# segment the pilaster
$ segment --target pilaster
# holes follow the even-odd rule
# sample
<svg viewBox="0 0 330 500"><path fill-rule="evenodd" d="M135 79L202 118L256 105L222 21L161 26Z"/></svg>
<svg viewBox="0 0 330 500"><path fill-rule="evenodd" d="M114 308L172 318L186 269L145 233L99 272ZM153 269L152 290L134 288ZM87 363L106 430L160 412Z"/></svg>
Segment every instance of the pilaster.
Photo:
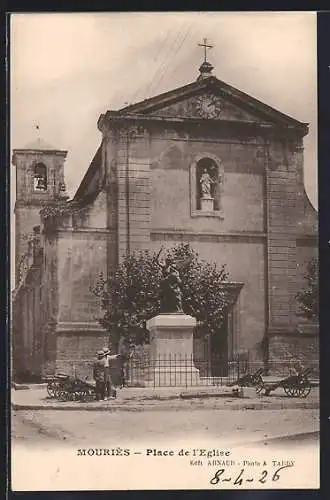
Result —
<svg viewBox="0 0 330 500"><path fill-rule="evenodd" d="M150 180L149 133L142 127L132 127L121 130L119 135L117 155L117 207L118 221L117 225L118 249L119 260L133 251L147 249L150 238L151 209Z"/></svg>
<svg viewBox="0 0 330 500"><path fill-rule="evenodd" d="M295 311L296 307L296 247L297 215L297 201L298 197L296 156L289 148L287 143L273 143L269 148L267 170L268 181L267 185L268 209L268 273L270 312L269 325L270 331L280 328L287 330L294 330L296 321Z"/></svg>

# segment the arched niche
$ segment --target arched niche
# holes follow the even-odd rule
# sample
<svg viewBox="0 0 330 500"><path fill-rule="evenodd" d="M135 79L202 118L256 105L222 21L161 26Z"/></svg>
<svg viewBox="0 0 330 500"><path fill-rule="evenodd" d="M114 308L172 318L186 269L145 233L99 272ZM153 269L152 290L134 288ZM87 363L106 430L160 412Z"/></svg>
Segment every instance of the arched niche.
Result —
<svg viewBox="0 0 330 500"><path fill-rule="evenodd" d="M198 155L194 158L190 168L191 210L192 217L201 216L210 216L223 218L221 194L223 190L224 168L220 159L216 156L206 152Z"/></svg>
<svg viewBox="0 0 330 500"><path fill-rule="evenodd" d="M44 164L44 163L39 162L34 165L33 170L33 176L34 174L33 183L33 187L34 191L40 192L48 190L47 189L47 168Z"/></svg>

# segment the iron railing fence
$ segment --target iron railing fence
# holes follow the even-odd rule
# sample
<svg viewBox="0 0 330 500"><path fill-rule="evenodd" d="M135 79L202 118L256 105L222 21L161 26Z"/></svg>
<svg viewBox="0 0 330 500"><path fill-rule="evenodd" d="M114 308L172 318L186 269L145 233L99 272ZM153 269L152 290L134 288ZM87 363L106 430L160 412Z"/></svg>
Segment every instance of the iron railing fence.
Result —
<svg viewBox="0 0 330 500"><path fill-rule="evenodd" d="M252 374L263 368L263 377L284 378L309 367L311 371L309 376L313 379L318 379L319 375L318 361L303 361L290 358L270 361L266 364L261 361L251 360L247 357L237 357L229 360L219 356L212 356L205 358L197 358L193 356L179 355L166 355L153 358L147 357L130 359L123 367L123 378L125 386L146 387L170 387L183 386L187 387L198 386L221 386L234 384L242 377L248 374Z"/></svg>

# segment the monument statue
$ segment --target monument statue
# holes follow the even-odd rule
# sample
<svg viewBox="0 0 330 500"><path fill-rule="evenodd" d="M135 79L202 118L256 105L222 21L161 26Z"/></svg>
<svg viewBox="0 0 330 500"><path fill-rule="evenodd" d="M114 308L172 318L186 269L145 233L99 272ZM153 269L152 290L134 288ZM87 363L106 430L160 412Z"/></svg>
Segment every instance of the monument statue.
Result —
<svg viewBox="0 0 330 500"><path fill-rule="evenodd" d="M202 196L202 198L211 198L211 188L212 184L215 184L215 180L212 179L206 168L205 168L200 178L200 184Z"/></svg>
<svg viewBox="0 0 330 500"><path fill-rule="evenodd" d="M199 384L199 370L195 367L193 359L193 334L197 321L195 318L184 313L182 309L182 283L179 271L173 259L167 257L162 264L159 260L159 256L162 251L162 247L155 258L157 265L161 268L162 274L160 284L160 302L161 308L160 313L147 321L146 326L150 334L151 355L153 360L154 382L156 386L171 385L180 385L185 386Z"/></svg>
<svg viewBox="0 0 330 500"><path fill-rule="evenodd" d="M162 270L162 278L160 284L160 294L161 312L166 313L183 312L182 305L182 291L181 289L182 283L179 272L174 262L173 262L168 258L165 259L165 264L161 264L159 260L160 252L157 257L157 261Z"/></svg>

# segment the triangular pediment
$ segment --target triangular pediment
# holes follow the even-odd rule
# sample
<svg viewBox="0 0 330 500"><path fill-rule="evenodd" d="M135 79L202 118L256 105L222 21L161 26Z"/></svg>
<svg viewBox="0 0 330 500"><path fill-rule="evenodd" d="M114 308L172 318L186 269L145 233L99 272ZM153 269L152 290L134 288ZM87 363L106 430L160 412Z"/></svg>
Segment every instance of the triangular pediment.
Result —
<svg viewBox="0 0 330 500"><path fill-rule="evenodd" d="M126 107L117 112L121 114L134 114L163 117L168 119L175 118L232 121L251 123L265 123L299 129L304 136L308 131L308 126L280 112L214 77L210 77L206 79L197 81L185 86Z"/></svg>
<svg viewBox="0 0 330 500"><path fill-rule="evenodd" d="M256 122L265 121L265 119L261 120L261 117L245 110L230 102L225 98L213 92L204 91L197 94L164 107L158 107L146 112L148 114L171 118L170 117L198 119L205 119L222 120L235 121Z"/></svg>

